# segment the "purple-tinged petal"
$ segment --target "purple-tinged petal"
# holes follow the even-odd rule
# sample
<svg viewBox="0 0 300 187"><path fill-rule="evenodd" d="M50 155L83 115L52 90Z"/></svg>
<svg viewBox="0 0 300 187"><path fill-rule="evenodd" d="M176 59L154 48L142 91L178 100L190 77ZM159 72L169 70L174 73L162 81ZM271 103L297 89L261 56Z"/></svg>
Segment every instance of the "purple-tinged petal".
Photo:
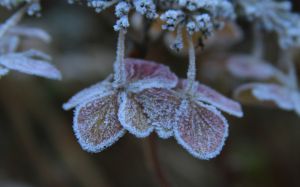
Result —
<svg viewBox="0 0 300 187"><path fill-rule="evenodd" d="M193 97L198 101L204 102L212 105L217 108L221 110L237 117L242 117L243 115L242 108L241 110L241 105L237 102L226 97L221 94L213 89L197 82L194 87ZM188 81L186 80L181 80L178 86L178 88L185 90L188 88Z"/></svg>
<svg viewBox="0 0 300 187"><path fill-rule="evenodd" d="M125 131L118 120L118 115L117 117L118 109L118 99L117 94L113 94L107 96L96 98L82 104L77 107L75 112L73 129L81 147L85 150L89 152L99 152L115 143L119 138L123 136Z"/></svg>
<svg viewBox="0 0 300 187"><path fill-rule="evenodd" d="M242 102L247 103L254 104L258 101L262 103L260 104L274 106L274 104L280 108L286 110L293 110L294 108L293 101L291 97L291 92L293 91L287 88L276 84L260 83L250 83L241 86L236 89L234 93L235 98L236 98ZM256 98L257 101L255 101Z"/></svg>
<svg viewBox="0 0 300 187"><path fill-rule="evenodd" d="M235 76L241 78L252 78L262 80L268 79L272 77L276 74L275 68L270 64L269 64L261 59L259 59L249 55L235 55L228 59L228 64L227 64L229 72Z"/></svg>
<svg viewBox="0 0 300 187"><path fill-rule="evenodd" d="M106 79L91 86L82 90L77 93L70 99L65 103L63 104L63 108L64 110L68 110L86 101L96 97L100 97L104 96L109 93L112 89L112 84L111 84L113 76L111 75L106 78Z"/></svg>
<svg viewBox="0 0 300 187"><path fill-rule="evenodd" d="M152 125L156 128L157 134L162 138L167 138L173 135L173 128L176 121L176 112L179 106L180 106L180 102L179 98L175 95L173 91L167 89L157 88L148 89L136 94L136 98L137 102L141 104Z"/></svg>
<svg viewBox="0 0 300 187"><path fill-rule="evenodd" d="M150 61L143 60L137 59L125 59L126 68L127 74L127 81L130 83L128 89L133 92L138 92L144 90L148 88L172 88L176 86L178 80L176 75L170 71L170 70L167 66Z"/></svg>
<svg viewBox="0 0 300 187"><path fill-rule="evenodd" d="M225 118L214 107L206 105L200 102L195 103L187 100L183 100L181 105L178 111L177 118L177 124L174 130L176 140L191 154L199 159L203 159L207 160L217 156L220 152L224 144L226 138L228 134L228 124Z"/></svg>
<svg viewBox="0 0 300 187"><path fill-rule="evenodd" d="M48 62L44 60L41 60L28 57L26 52L22 53L12 53L0 56L0 64L6 67L6 68L18 71L25 73L39 76L51 79L61 80L61 74L58 69L56 69L53 65Z"/></svg>
<svg viewBox="0 0 300 187"><path fill-rule="evenodd" d="M120 96L121 99L120 106L118 114L119 120L122 126L131 133L135 135L137 137L142 138L146 137L152 132L154 128L150 123L146 115L143 110L143 108L136 100L133 94L122 92Z"/></svg>

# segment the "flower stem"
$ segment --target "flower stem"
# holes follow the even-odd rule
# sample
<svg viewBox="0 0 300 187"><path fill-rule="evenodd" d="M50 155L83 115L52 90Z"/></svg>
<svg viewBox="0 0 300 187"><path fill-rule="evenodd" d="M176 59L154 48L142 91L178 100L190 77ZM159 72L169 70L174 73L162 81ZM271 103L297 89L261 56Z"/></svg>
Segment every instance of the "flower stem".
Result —
<svg viewBox="0 0 300 187"><path fill-rule="evenodd" d="M4 24L1 25L0 30L0 38L3 37L4 34L12 27L16 25L17 25L24 15L25 14L28 7L27 5L23 7L15 13L8 19L6 20Z"/></svg>
<svg viewBox="0 0 300 187"><path fill-rule="evenodd" d="M258 23L254 23L253 26L253 39L254 41L252 51L252 55L255 57L260 59L263 58L264 43L263 42L263 36L262 32Z"/></svg>
<svg viewBox="0 0 300 187"><path fill-rule="evenodd" d="M189 83L188 90L187 89L188 93L193 87L194 83L196 79L196 61L195 50L192 38L192 36L188 34L188 38L189 54L189 64L188 68L187 77Z"/></svg>
<svg viewBox="0 0 300 187"><path fill-rule="evenodd" d="M125 82L126 78L126 73L124 60L125 48L125 32L124 30L120 30L119 32L117 48L116 56L116 60L114 64L114 80L116 84L122 84Z"/></svg>
<svg viewBox="0 0 300 187"><path fill-rule="evenodd" d="M149 158L155 174L159 183L160 187L169 187L171 186L164 173L161 167L161 165L159 161L157 150L157 143L155 139L155 137L152 133L149 138L149 154L150 158Z"/></svg>

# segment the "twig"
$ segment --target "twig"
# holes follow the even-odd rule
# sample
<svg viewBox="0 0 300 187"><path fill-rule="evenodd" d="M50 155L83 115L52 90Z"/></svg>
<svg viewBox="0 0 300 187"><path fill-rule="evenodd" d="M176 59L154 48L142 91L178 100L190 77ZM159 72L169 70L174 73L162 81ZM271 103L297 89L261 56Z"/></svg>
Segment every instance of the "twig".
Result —
<svg viewBox="0 0 300 187"><path fill-rule="evenodd" d="M157 148L157 143L155 139L156 138L154 134L151 134L148 140L149 148L149 152L148 157L149 155L149 161L152 167L153 171L156 176L158 182L161 187L171 187L171 186L165 175L165 174L162 168L158 157Z"/></svg>

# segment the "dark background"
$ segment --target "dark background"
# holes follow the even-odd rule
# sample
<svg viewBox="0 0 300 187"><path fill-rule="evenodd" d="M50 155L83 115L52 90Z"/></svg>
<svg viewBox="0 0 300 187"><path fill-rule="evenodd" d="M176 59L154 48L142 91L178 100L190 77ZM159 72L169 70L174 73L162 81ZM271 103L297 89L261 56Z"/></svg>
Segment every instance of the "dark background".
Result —
<svg viewBox="0 0 300 187"><path fill-rule="evenodd" d="M43 1L43 16L39 18L26 17L22 24L41 27L48 31L53 37L52 43L48 45L37 41L24 40L23 48L33 47L38 49L42 49L52 55L54 64L61 70L64 77L63 81L58 82L12 72L0 80L0 187L69 187L120 186L124 187L153 186L159 186L156 177L149 152L149 139L137 139L128 133L111 147L98 154L90 154L83 151L77 142L72 130L72 123L73 111L62 111L62 103L78 91L106 77L112 70L112 63L114 59L117 34L112 29L113 20L113 9L97 15L94 11L83 6L66 4L66 1ZM241 119L237 119L227 116L230 124L230 135L222 152L218 157L209 161L198 160L189 155L174 139L162 140L154 136L161 167L172 186L187 187L293 187L300 186L300 118L296 114L276 109L243 106L245 117ZM160 39L151 42L146 46L129 36L127 44L127 52L132 55L146 55L147 59L157 60L170 66L181 77L185 76L187 57L171 54L167 48ZM240 82L228 75L222 66L222 61L216 67L207 63L209 57L218 56L219 52L215 51L214 46L199 55L199 80L230 96L233 90ZM246 40L232 47L231 51L246 51L250 41L247 24L242 23ZM0 8L0 22L4 20L12 13ZM271 35L267 37L272 47L275 36ZM295 0L295 10L300 10L300 2ZM274 53L268 53L271 59ZM211 72L217 72L215 77Z"/></svg>

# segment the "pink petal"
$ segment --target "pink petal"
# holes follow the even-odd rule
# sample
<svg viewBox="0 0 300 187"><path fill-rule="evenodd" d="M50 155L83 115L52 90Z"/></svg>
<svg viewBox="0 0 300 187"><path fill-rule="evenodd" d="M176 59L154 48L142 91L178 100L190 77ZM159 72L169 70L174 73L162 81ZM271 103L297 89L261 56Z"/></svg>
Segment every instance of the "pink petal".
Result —
<svg viewBox="0 0 300 187"><path fill-rule="evenodd" d="M75 113L74 120L74 124L73 128L76 136L80 144L83 149L89 152L99 152L115 143L119 138L123 136L125 131L120 124L117 114L118 112L118 105L117 94L113 94L115 95L110 95L93 99L77 107Z"/></svg>
<svg viewBox="0 0 300 187"><path fill-rule="evenodd" d="M74 107L75 107L81 103L85 102L87 100L97 97L102 97L108 94L112 89L112 83L111 85L112 80L112 76L110 75L103 81L97 83L89 87L82 90L77 93L67 102L63 104L63 108L64 110L68 110Z"/></svg>
<svg viewBox="0 0 300 187"><path fill-rule="evenodd" d="M173 128L176 121L176 112L179 106L180 106L180 102L179 98L175 95L173 91L165 89L158 88L154 89L148 89L143 91L143 92L136 94L136 101L142 105L145 113L148 116L151 123L155 128L158 135L162 138L168 138L173 135Z"/></svg>
<svg viewBox="0 0 300 187"><path fill-rule="evenodd" d="M48 62L44 60L42 60L31 58L27 56L26 52L24 53L12 53L0 56L0 64L4 66L9 69L16 70L25 73L39 76L51 79L55 79L60 80L61 78L61 73L52 65Z"/></svg>
<svg viewBox="0 0 300 187"><path fill-rule="evenodd" d="M211 159L219 154L224 144L226 138L228 134L228 125L226 119L213 107L203 104L199 102L197 103L187 100L183 100L178 112L177 120L177 124L174 130L176 140L191 154L196 157L200 159Z"/></svg>
<svg viewBox="0 0 300 187"><path fill-rule="evenodd" d="M259 59L249 55L235 55L228 59L228 69L233 75L238 77L241 78L251 78L263 80L268 79L274 76L276 72L274 67L261 59Z"/></svg>
<svg viewBox="0 0 300 187"><path fill-rule="evenodd" d="M153 127L150 123L147 116L146 115L143 110L143 107L138 103L133 94L128 94L124 92L122 93L121 94L121 102L118 114L118 116L122 126L131 133L140 138L146 137L152 132L154 128Z"/></svg>
<svg viewBox="0 0 300 187"><path fill-rule="evenodd" d="M127 75L127 81L130 82L129 86L129 90L133 91L134 92L138 92L148 88L172 88L176 86L177 82L177 76L173 73L170 70L167 66L150 61L143 60L137 59L125 59Z"/></svg>
<svg viewBox="0 0 300 187"><path fill-rule="evenodd" d="M259 101L264 102L266 102L265 104L271 104L267 102L270 102L273 103L279 107L280 108L286 110L293 110L294 107L291 95L292 90L286 88L282 86L276 84L258 83L250 83L241 86L237 88L234 94L236 98L241 99L239 98L243 99L243 94L249 92Z"/></svg>
<svg viewBox="0 0 300 187"><path fill-rule="evenodd" d="M218 92L209 87L199 83L195 83L194 94L194 99L203 102L210 104L221 110L230 114L238 117L242 117L243 116L243 112L242 111L241 106L239 103L224 96ZM188 86L188 81L186 80L181 80L179 85L177 86L180 88L186 90Z"/></svg>

